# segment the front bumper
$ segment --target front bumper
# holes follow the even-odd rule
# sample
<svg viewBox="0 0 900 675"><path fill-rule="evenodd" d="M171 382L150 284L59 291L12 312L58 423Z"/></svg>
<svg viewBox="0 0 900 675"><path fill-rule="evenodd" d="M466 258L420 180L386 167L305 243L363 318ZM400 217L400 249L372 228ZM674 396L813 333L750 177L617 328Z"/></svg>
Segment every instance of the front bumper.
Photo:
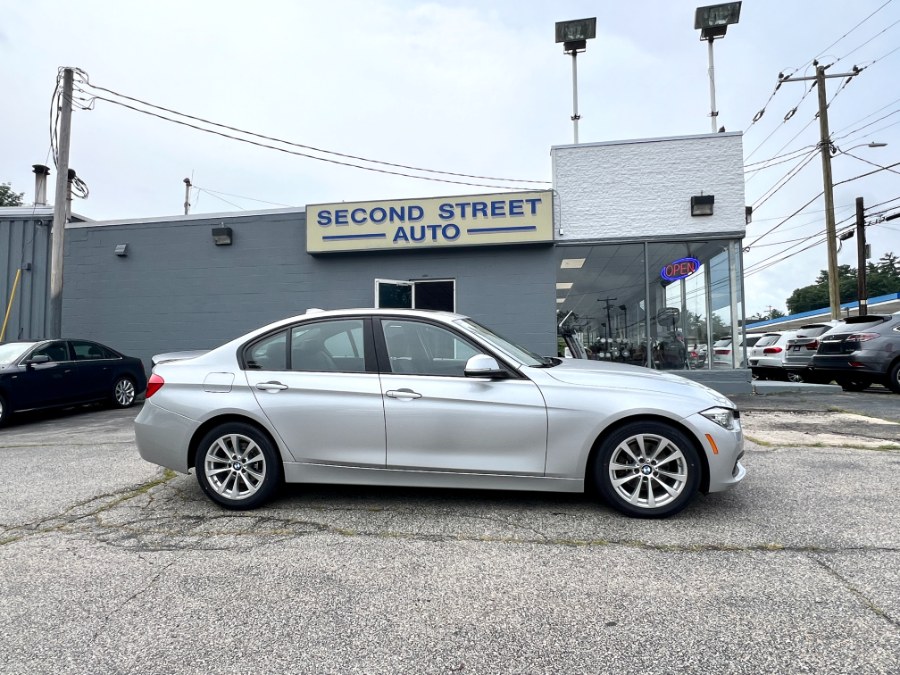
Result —
<svg viewBox="0 0 900 675"><path fill-rule="evenodd" d="M742 481L746 475L746 470L740 461L744 453L744 438L739 418L735 421L736 427L733 431L726 429L698 413L687 419L693 427L699 438L704 451L709 469L709 477L708 492L717 492L730 489Z"/></svg>

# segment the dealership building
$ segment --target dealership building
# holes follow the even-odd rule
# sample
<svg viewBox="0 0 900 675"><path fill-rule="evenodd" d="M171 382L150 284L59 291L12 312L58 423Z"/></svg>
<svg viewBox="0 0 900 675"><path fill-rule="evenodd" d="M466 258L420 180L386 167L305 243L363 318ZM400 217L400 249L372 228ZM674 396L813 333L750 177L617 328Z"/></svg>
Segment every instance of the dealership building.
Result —
<svg viewBox="0 0 900 675"><path fill-rule="evenodd" d="M409 307L461 312L541 354L568 354L573 340L591 357L677 372L730 393L750 390L750 375L739 349L714 358L714 340L738 334L743 317L741 245L746 225L741 133L715 134L555 146L551 149L552 189L413 199L388 194L382 201L321 204L310 194L305 208L102 221L72 216L65 232L62 335L97 340L146 361L157 352L210 348L268 322L305 312L308 308ZM38 206L0 208L0 289L5 308L4 340L46 337L52 207Z"/></svg>

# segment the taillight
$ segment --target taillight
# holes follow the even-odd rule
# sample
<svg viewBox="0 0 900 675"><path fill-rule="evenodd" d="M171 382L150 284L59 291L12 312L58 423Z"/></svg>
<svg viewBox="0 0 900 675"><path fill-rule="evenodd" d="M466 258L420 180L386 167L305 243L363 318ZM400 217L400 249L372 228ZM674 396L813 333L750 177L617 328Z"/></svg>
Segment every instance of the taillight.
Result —
<svg viewBox="0 0 900 675"><path fill-rule="evenodd" d="M878 338L880 334L876 333L859 333L848 336L847 341L862 342Z"/></svg>
<svg viewBox="0 0 900 675"><path fill-rule="evenodd" d="M152 396L165 384L164 379L156 373L150 375L148 382L145 397L149 399Z"/></svg>
<svg viewBox="0 0 900 675"><path fill-rule="evenodd" d="M768 347L764 348L763 353L766 354L777 354L782 352L784 350L780 347L775 346L777 347Z"/></svg>
<svg viewBox="0 0 900 675"><path fill-rule="evenodd" d="M818 340L814 340L806 345L806 349L809 350L815 350L818 348L819 344Z"/></svg>

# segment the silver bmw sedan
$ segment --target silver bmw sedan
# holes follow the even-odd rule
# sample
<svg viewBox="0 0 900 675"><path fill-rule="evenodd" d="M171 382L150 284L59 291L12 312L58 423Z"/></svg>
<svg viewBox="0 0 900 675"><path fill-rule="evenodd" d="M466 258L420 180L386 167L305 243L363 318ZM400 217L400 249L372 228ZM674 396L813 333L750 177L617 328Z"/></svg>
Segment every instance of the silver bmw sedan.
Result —
<svg viewBox="0 0 900 675"><path fill-rule="evenodd" d="M362 309L329 311L316 310L267 325L208 352L172 356L155 364L135 427L138 449L143 459L185 474L193 468L202 489L213 501L229 509L252 509L268 501L283 482L581 492L590 487L610 506L632 517L666 517L681 511L697 493L727 490L744 479L742 434L738 411L730 400L705 386L677 376L623 364L543 357L513 343L467 317L451 313L414 310Z"/></svg>

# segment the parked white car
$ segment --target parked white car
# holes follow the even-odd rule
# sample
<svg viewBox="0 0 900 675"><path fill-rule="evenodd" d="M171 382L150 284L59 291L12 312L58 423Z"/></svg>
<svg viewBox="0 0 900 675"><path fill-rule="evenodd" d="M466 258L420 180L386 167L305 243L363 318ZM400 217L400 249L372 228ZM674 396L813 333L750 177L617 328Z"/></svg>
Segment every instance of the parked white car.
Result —
<svg viewBox="0 0 900 675"><path fill-rule="evenodd" d="M753 347L748 347L747 354L749 365L754 376L764 380L788 380L787 372L784 368L784 363L789 341L796 336L797 331L775 331L762 335Z"/></svg>

